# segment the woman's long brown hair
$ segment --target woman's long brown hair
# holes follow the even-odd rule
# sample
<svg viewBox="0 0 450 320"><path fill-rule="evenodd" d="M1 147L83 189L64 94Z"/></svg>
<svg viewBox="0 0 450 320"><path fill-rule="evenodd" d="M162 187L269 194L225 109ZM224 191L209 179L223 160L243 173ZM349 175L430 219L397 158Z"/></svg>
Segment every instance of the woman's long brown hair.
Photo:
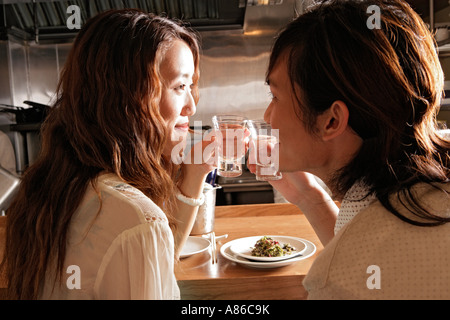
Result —
<svg viewBox="0 0 450 320"><path fill-rule="evenodd" d="M173 194L178 168L171 163L170 157L162 156L167 137L165 123L159 110L162 83L159 74L159 65L165 49L170 42L179 39L185 41L192 50L196 70L193 81L197 85L199 74L199 53L198 40L194 34L178 24L167 19L138 11L125 9L104 12L88 21L76 38L62 73L58 88L58 98L41 131L42 144L40 156L24 175L18 195L8 211L6 249L2 266L6 268L8 282L8 295L10 299L37 299L44 282L50 274L56 274L60 281L66 252L67 236L71 220L90 183L95 187L95 180L101 171L112 172L147 195L163 208L172 227L175 223L171 213L175 205Z"/></svg>
<svg viewBox="0 0 450 320"><path fill-rule="evenodd" d="M338 100L345 102L349 110L349 125L363 140L362 146L352 161L335 175L330 186L340 198L358 180L365 182L383 205L392 213L408 223L421 226L433 226L448 222L450 218L435 215L422 206L420 200L412 191L412 187L422 181L437 187L439 183L448 183L450 174L450 142L438 133L436 119L443 93L443 74L437 54L433 38L426 25L404 0L327 0L319 2L307 12L290 23L280 34L273 47L268 70L268 75L282 53L288 53L288 68L293 90L297 93L298 117L313 134L317 117ZM414 218L407 217L392 205L392 195L397 196ZM444 197L449 197L448 192L442 190Z"/></svg>

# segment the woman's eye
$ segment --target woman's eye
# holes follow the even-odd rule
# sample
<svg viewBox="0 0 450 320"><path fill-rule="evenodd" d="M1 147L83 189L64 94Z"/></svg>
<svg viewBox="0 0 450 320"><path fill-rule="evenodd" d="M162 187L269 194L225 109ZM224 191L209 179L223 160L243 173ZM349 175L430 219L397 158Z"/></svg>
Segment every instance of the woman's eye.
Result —
<svg viewBox="0 0 450 320"><path fill-rule="evenodd" d="M195 85L195 84L188 85L184 84L180 84L182 85L179 85L174 88L176 91L181 93L182 92L192 91Z"/></svg>

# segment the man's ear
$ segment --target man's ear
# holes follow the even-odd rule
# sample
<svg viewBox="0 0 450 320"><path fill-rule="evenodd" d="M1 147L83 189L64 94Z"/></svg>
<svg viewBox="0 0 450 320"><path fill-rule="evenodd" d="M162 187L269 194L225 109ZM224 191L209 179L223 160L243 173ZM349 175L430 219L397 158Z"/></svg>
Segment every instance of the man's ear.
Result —
<svg viewBox="0 0 450 320"><path fill-rule="evenodd" d="M346 105L343 101L339 101L339 100L332 103L331 107L319 116L319 126L321 138L325 141L329 141L339 136L345 131L348 126L349 112Z"/></svg>

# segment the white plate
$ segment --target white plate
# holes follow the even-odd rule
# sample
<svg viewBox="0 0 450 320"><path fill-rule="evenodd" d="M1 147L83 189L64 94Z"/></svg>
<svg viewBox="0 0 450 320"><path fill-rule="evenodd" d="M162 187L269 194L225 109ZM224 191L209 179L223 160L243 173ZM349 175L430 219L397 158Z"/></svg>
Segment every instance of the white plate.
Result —
<svg viewBox="0 0 450 320"><path fill-rule="evenodd" d="M231 245L242 239L237 239L226 243L221 247L220 252L223 257L231 261L242 265L247 267L256 268L272 268L283 267L310 257L316 252L316 246L311 242L304 239L300 239L306 244L306 248L301 255L292 258L279 261L271 262L252 261L244 258L240 256L234 254L230 249Z"/></svg>
<svg viewBox="0 0 450 320"><path fill-rule="evenodd" d="M267 236L278 242L281 246L284 244L289 244L296 249L288 255L273 257L263 257L253 256L251 253L252 250L257 241L261 239L264 236L254 236L250 237L238 239L230 246L230 250L236 255L240 256L247 259L257 261L272 262L290 259L303 253L306 249L306 244L302 239L293 237L285 236Z"/></svg>
<svg viewBox="0 0 450 320"><path fill-rule="evenodd" d="M180 258L185 258L190 256L204 251L208 249L210 245L210 241L204 238L199 237L189 236L180 254Z"/></svg>

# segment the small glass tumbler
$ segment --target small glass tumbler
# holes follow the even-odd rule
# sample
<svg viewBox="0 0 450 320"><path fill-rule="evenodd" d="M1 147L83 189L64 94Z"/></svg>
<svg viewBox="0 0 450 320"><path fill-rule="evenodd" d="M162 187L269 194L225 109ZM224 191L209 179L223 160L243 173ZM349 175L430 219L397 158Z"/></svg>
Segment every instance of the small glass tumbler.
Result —
<svg viewBox="0 0 450 320"><path fill-rule="evenodd" d="M262 120L249 120L247 124L251 134L250 140L249 159L249 164L256 164L256 169L255 174L257 180L262 181L278 180L282 178L282 174L278 171L279 167L278 136L278 129L272 129L270 125Z"/></svg>
<svg viewBox="0 0 450 320"><path fill-rule="evenodd" d="M245 162L245 154L246 150L245 145L245 140L246 136L245 134L247 118L235 115L217 115L212 118L213 125L218 137L217 141L219 145L218 166L217 174L224 177L236 177L242 175L242 167Z"/></svg>

